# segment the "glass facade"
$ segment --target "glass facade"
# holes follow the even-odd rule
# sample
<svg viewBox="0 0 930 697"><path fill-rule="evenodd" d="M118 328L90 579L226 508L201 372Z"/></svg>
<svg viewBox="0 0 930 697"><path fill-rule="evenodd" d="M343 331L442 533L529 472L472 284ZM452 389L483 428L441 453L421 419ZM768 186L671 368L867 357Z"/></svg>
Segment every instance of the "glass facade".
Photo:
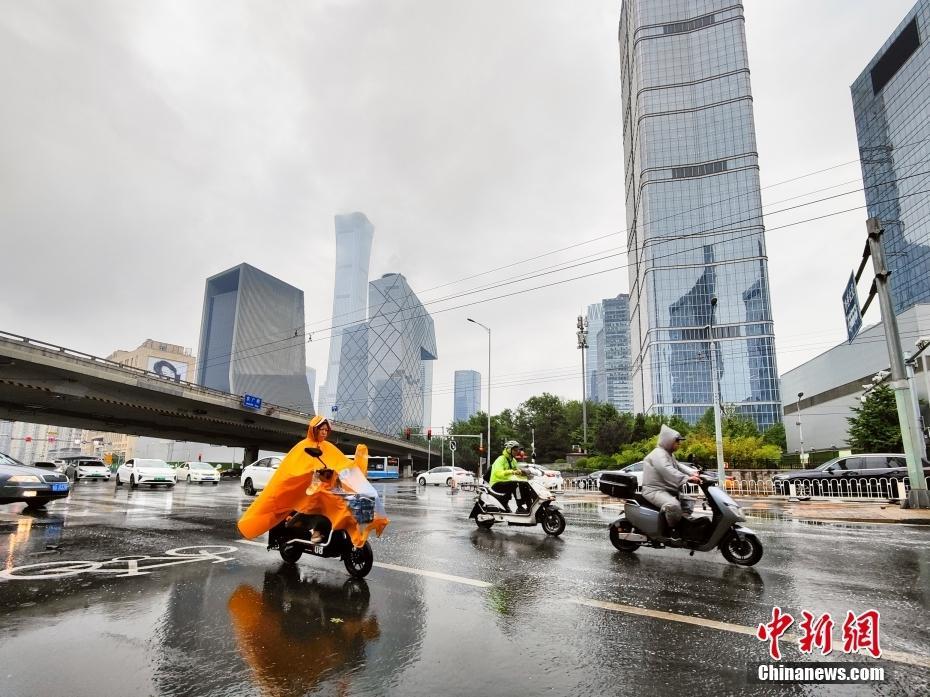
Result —
<svg viewBox="0 0 930 697"><path fill-rule="evenodd" d="M585 371L586 395L588 400L594 402L604 402L606 398L606 388L601 383L604 376L604 365L599 366L598 359L599 342L604 342L603 303L596 303L588 306L586 315L588 336L588 346L585 353Z"/></svg>
<svg viewBox="0 0 930 697"><path fill-rule="evenodd" d="M621 294L614 298L602 300L603 312L604 355L604 377L605 395L603 401L613 405L619 412L634 412L633 388L631 378L631 360L629 295Z"/></svg>
<svg viewBox="0 0 930 697"><path fill-rule="evenodd" d="M367 315L367 300L370 257L374 231L373 225L362 212L335 215L336 256L332 323L335 328L330 339L329 356L326 378L319 391L319 413L344 418L343 406L337 398L339 392L351 391L351 385L340 389L340 370L343 348L344 335L356 325L365 322ZM335 404L339 412L330 411ZM355 383L355 376L350 376L349 381ZM346 405L350 410L353 405Z"/></svg>
<svg viewBox="0 0 930 697"><path fill-rule="evenodd" d="M712 379L718 380L723 402L754 419L761 429L780 421L780 401L769 291L752 102L742 5L716 0L623 0L619 36L621 64L630 299L631 369L635 411L678 415L693 423L712 405ZM711 376L710 346L711 326L716 340L717 376Z"/></svg>
<svg viewBox="0 0 930 697"><path fill-rule="evenodd" d="M304 300L302 291L248 264L242 264L207 279L206 284L197 370L198 384L236 394L253 394L268 403L312 413L313 403L306 376L306 359L304 333Z"/></svg>
<svg viewBox="0 0 930 697"><path fill-rule="evenodd" d="M921 0L913 8L851 86L852 99L869 217L879 218L885 232L883 240L889 269L892 298L896 315L919 303L930 302L930 196L926 194L930 180L930 78L930 50L926 44L930 33L930 0Z"/></svg>
<svg viewBox="0 0 930 697"><path fill-rule="evenodd" d="M472 370L462 370L454 372L454 413L453 418L456 422L466 420L479 411L481 406L481 378L479 372Z"/></svg>

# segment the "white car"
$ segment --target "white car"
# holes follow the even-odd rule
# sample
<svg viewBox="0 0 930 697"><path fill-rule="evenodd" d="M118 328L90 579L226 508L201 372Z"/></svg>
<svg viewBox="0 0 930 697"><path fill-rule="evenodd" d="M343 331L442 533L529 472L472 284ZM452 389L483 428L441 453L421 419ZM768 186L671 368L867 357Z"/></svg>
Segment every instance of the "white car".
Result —
<svg viewBox="0 0 930 697"><path fill-rule="evenodd" d="M548 489L553 489L562 490L564 482L561 472L556 470L546 469L539 466L530 464L532 465L523 465L523 467L533 473L540 483Z"/></svg>
<svg viewBox="0 0 930 697"><path fill-rule="evenodd" d="M260 459L244 468L240 477L240 483L246 494L253 496L265 487L280 464L283 458L278 456L274 456Z"/></svg>
<svg viewBox="0 0 930 697"><path fill-rule="evenodd" d="M74 483L83 480L96 481L94 480L110 481L111 473L108 467L100 460L87 458L86 460L80 460L67 466L65 473Z"/></svg>
<svg viewBox="0 0 930 697"><path fill-rule="evenodd" d="M166 486L172 489L176 483L176 471L163 460L157 459L150 459L134 458L127 461L118 468L115 479L117 488L127 482L133 489L143 484L151 486Z"/></svg>
<svg viewBox="0 0 930 697"><path fill-rule="evenodd" d="M449 466L442 466L433 468L417 474L417 484L423 486L429 484L451 486L452 480L452 468ZM475 482L474 475L470 472L459 467L455 467L455 480L456 484L471 484Z"/></svg>
<svg viewBox="0 0 930 697"><path fill-rule="evenodd" d="M208 463L199 462L187 462L176 470L178 479L183 479L190 483L197 482L195 483L211 482L216 486L220 481L220 474L218 470Z"/></svg>
<svg viewBox="0 0 930 697"><path fill-rule="evenodd" d="M645 463L642 461L624 467L621 471L626 474L631 474L635 476L637 480L637 490L641 490L643 483L643 468Z"/></svg>

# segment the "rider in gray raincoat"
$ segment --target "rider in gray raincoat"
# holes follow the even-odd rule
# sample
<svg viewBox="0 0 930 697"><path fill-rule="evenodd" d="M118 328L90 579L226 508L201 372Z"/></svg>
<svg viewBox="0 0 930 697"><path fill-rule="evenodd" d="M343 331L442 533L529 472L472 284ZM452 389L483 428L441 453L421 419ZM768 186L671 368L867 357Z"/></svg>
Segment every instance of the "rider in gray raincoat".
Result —
<svg viewBox="0 0 930 697"><path fill-rule="evenodd" d="M678 462L673 455L684 438L676 431L663 424L658 437L658 445L644 460L642 496L659 508L664 515L670 527L674 529L685 515L690 516L693 510L693 501L681 495L683 485L688 482L699 482L696 470Z"/></svg>

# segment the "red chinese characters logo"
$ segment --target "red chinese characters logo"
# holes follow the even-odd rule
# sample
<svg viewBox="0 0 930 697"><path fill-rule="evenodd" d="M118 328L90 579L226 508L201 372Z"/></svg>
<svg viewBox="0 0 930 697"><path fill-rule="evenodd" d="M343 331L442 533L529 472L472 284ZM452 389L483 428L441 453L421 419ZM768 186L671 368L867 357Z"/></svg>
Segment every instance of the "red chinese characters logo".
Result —
<svg viewBox="0 0 930 697"><path fill-rule="evenodd" d="M770 641L769 649L771 657L776 660L781 659L781 654L779 646L779 639L793 623L794 619L790 614L782 613L780 607L774 606L772 612L772 621L766 624L759 624L756 635L760 641Z"/></svg>
<svg viewBox="0 0 930 697"><path fill-rule="evenodd" d="M880 615L878 611L871 609L859 615L849 611L842 626L843 653L856 653L864 651L876 658L881 656L879 623ZM829 612L818 616L804 609L799 626L801 633L798 644L802 653L811 654L818 649L821 655L829 655L833 650L833 632L835 623ZM759 640L769 642L769 653L773 660L781 660L780 640L795 621L791 614L783 612L777 605L772 611L772 617L770 622L758 625L756 636Z"/></svg>

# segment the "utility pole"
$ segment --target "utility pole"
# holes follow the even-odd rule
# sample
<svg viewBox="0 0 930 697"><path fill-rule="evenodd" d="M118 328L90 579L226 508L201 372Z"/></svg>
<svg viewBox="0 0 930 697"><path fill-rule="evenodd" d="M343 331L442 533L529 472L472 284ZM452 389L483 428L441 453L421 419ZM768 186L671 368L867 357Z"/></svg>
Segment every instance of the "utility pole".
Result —
<svg viewBox="0 0 930 697"><path fill-rule="evenodd" d="M725 482L725 468L723 448L719 384L717 371L716 348L714 332L714 314L718 299L714 296L710 301L711 307L709 331L711 362L711 378L713 394L713 401L715 432L718 482L722 487Z"/></svg>
<svg viewBox="0 0 930 697"><path fill-rule="evenodd" d="M586 455L587 451L587 425L586 402L586 383L585 360L585 353L588 346L587 341L587 320L580 315L577 318L577 330L578 347L581 351L582 367L582 407L583 429L582 450Z"/></svg>
<svg viewBox="0 0 930 697"><path fill-rule="evenodd" d="M796 424L798 428L799 441L800 445L800 460L803 465L805 462L805 456L801 415L801 399L805 393L799 392L797 395L797 419Z"/></svg>
<svg viewBox="0 0 930 697"><path fill-rule="evenodd" d="M889 286L890 273L887 267L882 241L883 229L878 218L869 218L867 222L868 242L867 252L872 256L874 272L873 290L879 299L891 371L891 386L894 391L902 438L906 456L910 490L906 499L901 502L904 508L930 508L930 498L923 472L921 455L915 448L915 432L917 428L908 382L905 361Z"/></svg>

